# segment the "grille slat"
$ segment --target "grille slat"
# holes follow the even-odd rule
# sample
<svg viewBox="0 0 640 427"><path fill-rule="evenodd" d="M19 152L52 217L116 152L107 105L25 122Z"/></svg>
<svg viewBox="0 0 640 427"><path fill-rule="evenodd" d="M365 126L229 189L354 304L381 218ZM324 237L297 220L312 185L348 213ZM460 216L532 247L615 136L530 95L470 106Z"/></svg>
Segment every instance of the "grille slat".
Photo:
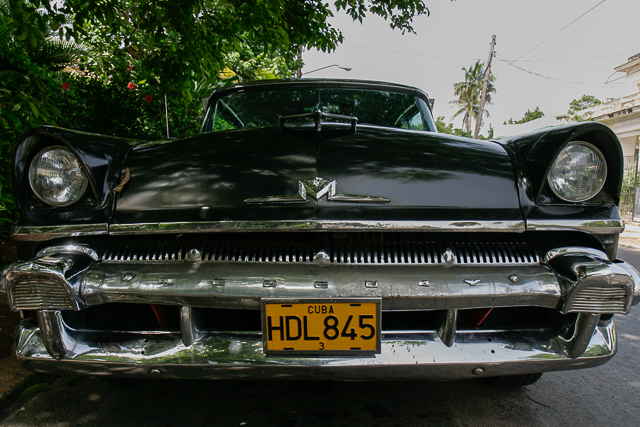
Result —
<svg viewBox="0 0 640 427"><path fill-rule="evenodd" d="M196 249L202 252L201 261L206 262L243 262L266 263L305 263L312 262L318 252L322 249L322 245L306 242L240 241L210 241L203 244L181 244L161 241L163 242L119 242L106 247L101 261L108 262L171 262L182 261L189 250ZM331 244L326 248L331 264L366 264L377 265L388 264L409 265L422 264L429 265L442 263L442 257L447 245L429 242L411 241L357 241L347 240ZM499 243L457 243L449 245L455 256L453 263L460 265L506 265L539 264L541 259L536 249L525 244ZM610 291L598 291L599 296Z"/></svg>
<svg viewBox="0 0 640 427"><path fill-rule="evenodd" d="M15 284L12 291L15 309L20 310L55 309L72 309L73 306L64 290L58 283L41 281L43 282L24 282Z"/></svg>
<svg viewBox="0 0 640 427"><path fill-rule="evenodd" d="M625 289L620 287L590 287L580 290L574 299L571 304L571 311L577 312L598 313L604 314L607 313L620 313L626 311L627 301L627 293Z"/></svg>

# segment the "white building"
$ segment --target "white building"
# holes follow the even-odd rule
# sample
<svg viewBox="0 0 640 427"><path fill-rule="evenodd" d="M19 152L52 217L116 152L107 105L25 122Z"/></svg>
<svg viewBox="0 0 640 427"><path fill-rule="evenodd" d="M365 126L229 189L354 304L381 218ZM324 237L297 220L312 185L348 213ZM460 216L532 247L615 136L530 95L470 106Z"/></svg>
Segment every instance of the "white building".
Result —
<svg viewBox="0 0 640 427"><path fill-rule="evenodd" d="M615 71L625 73L625 85L633 94L582 110L577 113L578 117L583 120L594 120L608 125L616 134L620 140L623 148L623 156L633 156L640 141L640 54L636 54L628 59L626 63L615 68Z"/></svg>
<svg viewBox="0 0 640 427"><path fill-rule="evenodd" d="M616 67L615 71L625 73L625 85L632 94L579 111L576 115L581 120L592 120L606 124L615 132L622 144L624 156L633 156L640 143L640 54L636 54L628 59L626 63ZM575 122L575 116L564 115L555 117L544 117L527 123L515 125L496 125L494 136L498 137L523 133Z"/></svg>

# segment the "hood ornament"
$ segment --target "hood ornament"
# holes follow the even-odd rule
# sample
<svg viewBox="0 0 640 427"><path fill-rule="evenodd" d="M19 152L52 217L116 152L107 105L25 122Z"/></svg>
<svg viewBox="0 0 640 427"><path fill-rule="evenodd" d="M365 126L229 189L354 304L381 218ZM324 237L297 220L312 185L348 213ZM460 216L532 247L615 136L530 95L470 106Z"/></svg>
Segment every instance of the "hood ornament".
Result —
<svg viewBox="0 0 640 427"><path fill-rule="evenodd" d="M296 203L305 203L309 200L307 196L312 198L318 200L326 195L328 201L336 202L359 203L389 203L390 199L379 197L344 194L338 194L336 189L337 185L335 180L330 181L319 177L310 180L298 181L298 193L289 195L271 196L260 198L250 198L243 201L248 204L273 204Z"/></svg>

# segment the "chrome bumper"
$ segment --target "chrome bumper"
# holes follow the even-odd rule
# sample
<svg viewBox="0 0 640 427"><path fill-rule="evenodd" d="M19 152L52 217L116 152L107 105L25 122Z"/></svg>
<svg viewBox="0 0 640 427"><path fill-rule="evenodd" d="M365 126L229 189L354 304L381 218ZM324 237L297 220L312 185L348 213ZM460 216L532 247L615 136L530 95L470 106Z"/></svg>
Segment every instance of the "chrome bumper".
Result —
<svg viewBox="0 0 640 427"><path fill-rule="evenodd" d="M449 347L443 344L436 332L404 333L384 333L382 339L382 352L376 355L357 357L301 357L264 355L261 337L255 334L237 335L223 334L206 336L185 347L180 337L169 334L126 334L117 342L101 342L88 335L72 338L68 331L60 331L66 344L70 347L64 359L56 360L48 352L39 327L25 321L19 327L16 339L16 356L23 366L31 370L64 375L88 375L169 378L235 378L358 379L456 379L521 374L593 367L607 362L616 352L616 336L614 323L610 321L595 327L583 353L579 357L569 358L571 343L556 337L545 336L541 333L510 331L458 331L453 345Z"/></svg>
<svg viewBox="0 0 640 427"><path fill-rule="evenodd" d="M85 247L46 248L37 258L8 267L0 277L0 299L5 299L14 310L35 310L39 324L22 323L17 333L16 356L29 369L57 373L214 378L239 377L319 376L341 378L459 378L527 373L588 367L604 363L616 352L615 330L611 322L599 323L600 314L625 313L640 300L640 275L630 264L609 261L604 253L587 248L559 248L546 254L540 263L524 265L328 265L322 258L298 265L275 263L256 264L189 262L99 262L97 255ZM263 355L261 335L242 333L200 333L197 307L258 309L263 298L342 298L347 297L380 297L383 310L442 310L447 317L437 331L403 332L382 332L382 354L363 357L295 357ZM180 331L172 332L119 333L117 338L100 338L90 331L76 331L66 327L59 310L76 310L111 302L181 305ZM580 316L570 337L549 336L550 331L470 331L457 329L456 318L458 309L540 306Z"/></svg>

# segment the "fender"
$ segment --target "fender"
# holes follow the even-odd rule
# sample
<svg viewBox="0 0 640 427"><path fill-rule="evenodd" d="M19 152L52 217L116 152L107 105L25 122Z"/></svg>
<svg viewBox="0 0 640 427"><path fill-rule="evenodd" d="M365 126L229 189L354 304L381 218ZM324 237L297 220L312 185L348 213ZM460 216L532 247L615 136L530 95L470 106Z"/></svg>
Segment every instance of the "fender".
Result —
<svg viewBox="0 0 640 427"><path fill-rule="evenodd" d="M89 179L89 187L95 199L94 209L103 210L108 204L110 193L118 184L124 159L133 146L142 141L100 135L49 126L41 126L29 130L19 138L13 152L13 183L19 211L23 213L29 211L29 201L32 196L28 176L30 164L33 158L39 151L48 146L59 145L67 147L79 158ZM54 211L68 210L73 208L60 208L48 207L47 210Z"/></svg>

